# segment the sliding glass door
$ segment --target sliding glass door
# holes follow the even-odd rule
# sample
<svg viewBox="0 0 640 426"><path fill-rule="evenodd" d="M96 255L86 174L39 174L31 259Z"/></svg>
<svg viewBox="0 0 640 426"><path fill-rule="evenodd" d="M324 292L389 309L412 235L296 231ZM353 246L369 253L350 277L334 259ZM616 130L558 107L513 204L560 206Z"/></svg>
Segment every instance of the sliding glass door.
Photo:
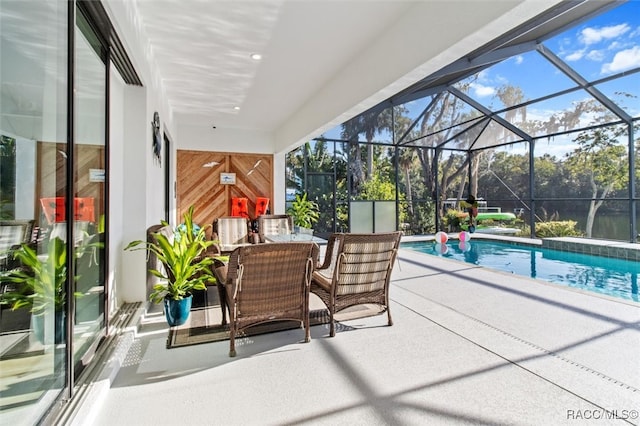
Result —
<svg viewBox="0 0 640 426"><path fill-rule="evenodd" d="M0 1L0 139L1 143L0 180L1 195L0 250L0 416L5 424L36 424L65 388L67 376L67 345L65 305L68 284L66 263L59 260L68 252L64 239L56 239L55 235L64 225L64 201L69 179L66 167L69 137L68 128L68 20L69 4L65 1L34 0L30 1Z"/></svg>
<svg viewBox="0 0 640 426"><path fill-rule="evenodd" d="M107 79L106 66L107 52L106 45L92 29L82 10L78 9L76 14L74 88L74 122L73 183L74 217L68 219L74 223L75 278L73 282L74 291L73 306L73 363L75 377L81 373L89 361L104 330L104 313L105 299L104 282L105 250L106 178L106 83Z"/></svg>
<svg viewBox="0 0 640 426"><path fill-rule="evenodd" d="M0 418L7 424L37 424L61 397L72 396L75 382L91 359L105 331L105 229L107 206L107 53L106 42L98 36L90 22L73 1L57 0L4 1L0 2L0 276Z"/></svg>

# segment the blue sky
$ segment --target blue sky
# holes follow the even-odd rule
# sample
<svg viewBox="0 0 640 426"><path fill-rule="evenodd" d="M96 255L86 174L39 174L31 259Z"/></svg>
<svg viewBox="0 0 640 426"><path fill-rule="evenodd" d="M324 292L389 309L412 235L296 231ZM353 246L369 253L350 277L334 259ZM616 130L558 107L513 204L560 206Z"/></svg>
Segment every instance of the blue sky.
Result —
<svg viewBox="0 0 640 426"><path fill-rule="evenodd" d="M590 82L628 70L640 67L640 0L631 0L618 7L578 25L544 42L544 45ZM577 85L535 51L527 53L508 59L481 72L472 84L470 95L479 102L495 109L503 109L502 103L495 98L498 89L507 83L522 88L525 100L535 99ZM570 107L572 102L591 97L585 92L579 91L560 99L547 101L542 105L533 104L528 107L528 118L544 120L554 113ZM608 96L613 96L614 92L619 91L634 94L640 98L640 72L628 77L607 83L599 88ZM628 113L634 116L640 116L640 99L625 100ZM411 110L423 109L424 101L418 101L405 105ZM328 137L340 137L340 126L324 134Z"/></svg>
<svg viewBox="0 0 640 426"><path fill-rule="evenodd" d="M544 42L544 45L590 82L624 71L640 67L640 0L631 1L568 30ZM472 96L485 105L489 105L499 87L507 82L523 89L526 99L533 99L576 85L534 51L508 59L482 72L472 87ZM624 87L622 80L618 88L634 94L639 94L640 87ZM639 80L631 79L634 83Z"/></svg>
<svg viewBox="0 0 640 426"><path fill-rule="evenodd" d="M634 0L624 4L552 39L548 43L549 47L572 66L576 68L587 80L593 80L640 66L640 1Z"/></svg>

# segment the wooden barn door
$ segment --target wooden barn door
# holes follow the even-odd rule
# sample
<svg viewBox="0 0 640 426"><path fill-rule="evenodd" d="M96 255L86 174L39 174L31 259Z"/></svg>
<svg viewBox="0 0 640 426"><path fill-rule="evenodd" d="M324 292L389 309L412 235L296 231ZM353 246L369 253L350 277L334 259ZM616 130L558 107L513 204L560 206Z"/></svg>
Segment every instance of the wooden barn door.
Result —
<svg viewBox="0 0 640 426"><path fill-rule="evenodd" d="M242 197L247 198L250 218L255 219L255 204L258 197L266 197L272 200L273 196L273 156L266 154L251 154L182 150L177 150L177 204L179 221L191 205L195 205L194 221L201 225L212 224L213 220L219 217L229 216L231 212L231 200L235 197ZM221 177L222 173L235 174L235 184L221 184Z"/></svg>

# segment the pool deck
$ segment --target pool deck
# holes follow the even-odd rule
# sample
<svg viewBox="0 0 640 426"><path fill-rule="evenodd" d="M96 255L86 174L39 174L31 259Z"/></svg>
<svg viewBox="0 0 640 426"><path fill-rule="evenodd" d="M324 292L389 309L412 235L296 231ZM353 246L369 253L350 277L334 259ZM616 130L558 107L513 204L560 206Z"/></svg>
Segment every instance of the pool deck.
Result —
<svg viewBox="0 0 640 426"><path fill-rule="evenodd" d="M109 356L82 403L68 419L67 424L90 425L295 425L358 425L491 424L528 425L639 424L640 392L640 304L601 296L402 249L393 272L390 294L394 326L386 327L386 315L342 322L334 339L327 337L328 329L323 325L313 327L311 343L301 343L305 333L299 329L240 339L237 358L228 358L228 341L172 349L165 349L167 329L161 318L141 317L138 323L124 331L118 348Z"/></svg>

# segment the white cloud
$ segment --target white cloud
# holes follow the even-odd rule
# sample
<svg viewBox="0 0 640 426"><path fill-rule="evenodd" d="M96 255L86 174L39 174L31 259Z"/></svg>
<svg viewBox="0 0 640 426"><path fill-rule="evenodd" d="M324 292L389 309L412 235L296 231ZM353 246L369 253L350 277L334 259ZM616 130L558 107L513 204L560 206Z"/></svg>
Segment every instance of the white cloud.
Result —
<svg viewBox="0 0 640 426"><path fill-rule="evenodd" d="M489 73L488 69L483 69L485 70L481 70L477 75L477 81L485 81L485 82L490 80Z"/></svg>
<svg viewBox="0 0 640 426"><path fill-rule="evenodd" d="M609 50L617 50L622 48L624 46L618 41L614 41L606 48Z"/></svg>
<svg viewBox="0 0 640 426"><path fill-rule="evenodd" d="M521 55L519 55L514 58L516 64L519 65L523 63L524 61L524 57Z"/></svg>
<svg viewBox="0 0 640 426"><path fill-rule="evenodd" d="M600 41L617 37L627 32L631 29L627 23L613 26L609 26L600 28L596 28L588 27L582 30L580 36L582 44L588 45L600 42Z"/></svg>
<svg viewBox="0 0 640 426"><path fill-rule="evenodd" d="M586 58L593 61L600 62L604 60L604 55L602 51L600 50L591 50L586 54Z"/></svg>
<svg viewBox="0 0 640 426"><path fill-rule="evenodd" d="M471 88L474 92L476 96L481 97L485 97L494 95L496 91L494 87L484 85L476 83L472 83L470 86Z"/></svg>
<svg viewBox="0 0 640 426"><path fill-rule="evenodd" d="M505 85L509 83L509 79L501 75L497 75L494 80L496 85Z"/></svg>
<svg viewBox="0 0 640 426"><path fill-rule="evenodd" d="M612 61L613 62L603 64L601 71L602 74L609 74L640 66L640 46L634 46L633 48L624 50L616 53Z"/></svg>
<svg viewBox="0 0 640 426"><path fill-rule="evenodd" d="M581 60L585 53L585 50L580 50L569 54L566 57L565 55L565 60L569 61L569 62Z"/></svg>
<svg viewBox="0 0 640 426"><path fill-rule="evenodd" d="M573 152L578 146L578 144L571 140L570 135L556 135L550 139L544 138L538 139L535 144L534 153L535 157L540 157L546 154L553 156L560 160L568 153Z"/></svg>

